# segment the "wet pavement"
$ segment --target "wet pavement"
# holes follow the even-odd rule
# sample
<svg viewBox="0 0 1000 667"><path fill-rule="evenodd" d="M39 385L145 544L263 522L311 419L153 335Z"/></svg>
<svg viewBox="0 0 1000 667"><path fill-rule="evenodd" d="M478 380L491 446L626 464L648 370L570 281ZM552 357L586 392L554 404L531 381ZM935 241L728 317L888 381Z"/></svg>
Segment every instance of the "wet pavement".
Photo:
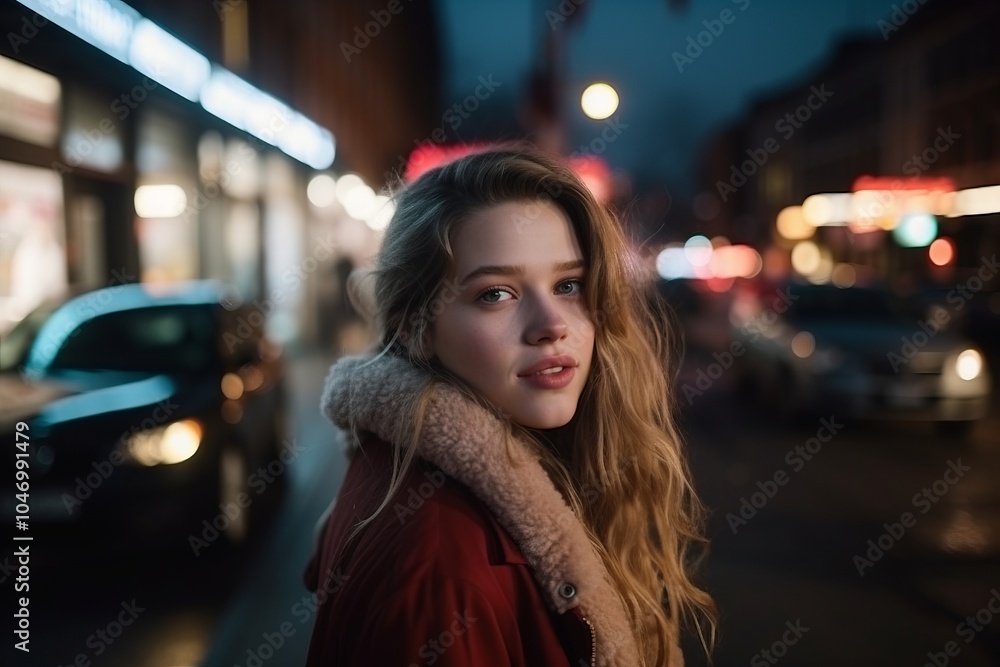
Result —
<svg viewBox="0 0 1000 667"><path fill-rule="evenodd" d="M697 487L710 511L709 534L712 544L703 579L722 611L721 640L713 658L716 665L999 665L1000 653L1000 412L997 408L964 440L941 434L933 424L851 422L832 415L788 427L722 383L686 408L685 425ZM690 665L707 664L691 642L685 651Z"/></svg>

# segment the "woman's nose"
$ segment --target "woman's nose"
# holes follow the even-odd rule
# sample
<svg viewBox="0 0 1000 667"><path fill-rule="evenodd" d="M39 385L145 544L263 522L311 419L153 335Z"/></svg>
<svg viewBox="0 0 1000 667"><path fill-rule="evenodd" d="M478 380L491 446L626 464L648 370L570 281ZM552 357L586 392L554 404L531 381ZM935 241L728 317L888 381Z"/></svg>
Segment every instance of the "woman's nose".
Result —
<svg viewBox="0 0 1000 667"><path fill-rule="evenodd" d="M527 321L525 332L526 341L530 344L538 344L542 342L559 340L566 337L568 331L567 320L560 311L554 299L541 298L536 300L528 307Z"/></svg>

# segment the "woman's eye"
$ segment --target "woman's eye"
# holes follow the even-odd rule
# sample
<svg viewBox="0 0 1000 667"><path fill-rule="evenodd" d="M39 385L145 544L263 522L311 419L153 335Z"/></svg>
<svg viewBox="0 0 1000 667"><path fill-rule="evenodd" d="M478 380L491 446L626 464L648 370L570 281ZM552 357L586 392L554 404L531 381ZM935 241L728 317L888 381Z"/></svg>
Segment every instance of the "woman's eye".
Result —
<svg viewBox="0 0 1000 667"><path fill-rule="evenodd" d="M482 293L479 297L479 300L489 303L495 303L506 300L501 297L505 294L509 297L512 298L509 292L503 288L496 287L494 288L490 288Z"/></svg>
<svg viewBox="0 0 1000 667"><path fill-rule="evenodd" d="M583 288L583 281L578 279L574 279L563 282L558 287L558 288L562 294L569 295L579 294ZM565 289L568 285L570 289ZM572 289L574 285L576 289Z"/></svg>

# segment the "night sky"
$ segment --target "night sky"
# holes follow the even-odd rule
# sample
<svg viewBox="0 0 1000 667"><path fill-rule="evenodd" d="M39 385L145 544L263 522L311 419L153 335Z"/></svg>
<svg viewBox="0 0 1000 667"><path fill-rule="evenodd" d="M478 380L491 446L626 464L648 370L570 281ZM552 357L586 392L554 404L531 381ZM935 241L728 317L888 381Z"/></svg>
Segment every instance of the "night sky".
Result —
<svg viewBox="0 0 1000 667"><path fill-rule="evenodd" d="M738 117L746 106L759 95L807 80L844 37L866 35L881 39L878 22L892 15L893 3L886 0L825 0L816 3L797 0L691 0L686 10L672 10L664 0L576 0L587 13L566 32L564 107L569 129L571 152L600 134L604 122L588 120L579 109L579 94L588 82L604 79L614 84L622 99L616 116L626 127L603 155L613 167L622 167L641 180L661 181L680 192L688 188L697 153L711 133ZM440 0L445 76L443 109L471 93L479 76L492 74L502 85L493 98L453 134L461 140L480 127L502 127L504 119L512 118L543 33L551 28L544 11L547 4L537 0ZM673 52L685 53L689 38L706 29L702 21L714 22L719 35L691 62L676 63ZM718 22L724 9L732 12L729 25ZM557 30L566 30L566 23L552 21Z"/></svg>

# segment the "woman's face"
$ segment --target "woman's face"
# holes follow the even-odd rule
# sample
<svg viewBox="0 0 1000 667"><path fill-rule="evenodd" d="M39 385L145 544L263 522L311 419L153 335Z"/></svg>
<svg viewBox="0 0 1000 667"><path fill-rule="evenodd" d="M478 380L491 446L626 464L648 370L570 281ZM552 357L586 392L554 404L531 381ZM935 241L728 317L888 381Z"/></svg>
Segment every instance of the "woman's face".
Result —
<svg viewBox="0 0 1000 667"><path fill-rule="evenodd" d="M546 201L503 203L478 212L460 224L451 237L456 269L430 311L437 314L429 326L433 353L442 365L474 387L518 424L535 429L550 429L565 425L573 416L589 373L594 345L594 329L583 294L585 275L584 258L570 222L560 208ZM563 371L538 375L536 370L561 367Z"/></svg>

